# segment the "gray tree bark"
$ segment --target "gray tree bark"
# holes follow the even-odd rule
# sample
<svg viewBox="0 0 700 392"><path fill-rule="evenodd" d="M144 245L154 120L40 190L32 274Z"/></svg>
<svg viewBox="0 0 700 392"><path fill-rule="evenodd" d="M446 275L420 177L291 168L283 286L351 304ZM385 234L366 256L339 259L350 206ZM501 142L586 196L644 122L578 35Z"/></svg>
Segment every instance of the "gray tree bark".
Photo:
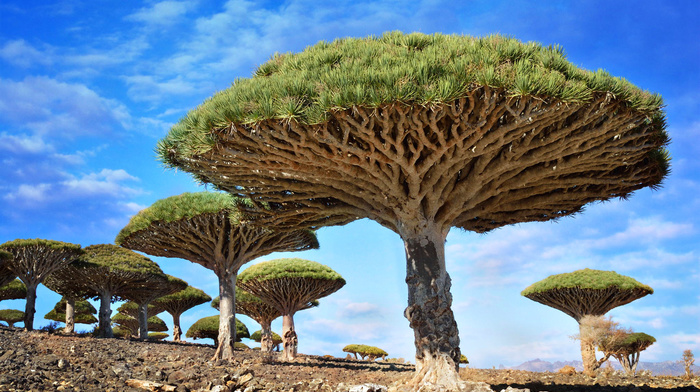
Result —
<svg viewBox="0 0 700 392"><path fill-rule="evenodd" d="M261 352L268 353L272 353L275 346L273 336L271 329L271 323L265 323L261 325Z"/></svg>
<svg viewBox="0 0 700 392"><path fill-rule="evenodd" d="M29 283L25 282L27 289L27 294L25 308L24 327L25 331L30 331L34 330L33 325L35 312L36 294L38 283L32 282Z"/></svg>
<svg viewBox="0 0 700 392"><path fill-rule="evenodd" d="M148 313L147 309L149 302L138 304L138 312L139 332L139 336L138 336L140 340L144 340L148 338Z"/></svg>
<svg viewBox="0 0 700 392"><path fill-rule="evenodd" d="M66 308L65 312L66 316L65 323L64 333L73 333L75 324L74 322L75 308L75 299L71 298L66 298Z"/></svg>
<svg viewBox="0 0 700 392"><path fill-rule="evenodd" d="M234 354L234 348L236 337L235 314L235 290L237 273L227 274L221 271L219 274L219 286L220 302L219 306L220 314L218 341L217 349L212 360L228 360L233 358Z"/></svg>
<svg viewBox="0 0 700 392"><path fill-rule="evenodd" d="M181 341L181 336L182 334L180 324L180 318L181 314L177 313L176 314L172 314L173 320L173 341L177 342Z"/></svg>
<svg viewBox="0 0 700 392"><path fill-rule="evenodd" d="M296 358L298 347L298 338L295 331L293 315L295 314L293 313L282 314L283 322L283 333L282 337L284 350L282 357L285 360L292 361Z"/></svg>
<svg viewBox="0 0 700 392"><path fill-rule="evenodd" d="M427 228L418 233L403 236L407 263L408 306L404 312L414 332L416 351L416 373L412 381L413 385L435 385L448 390L460 390L463 386L458 373L461 354L459 346L460 342L457 325L451 308L452 298L450 291L451 281L445 267L444 244L446 233L442 233L438 228Z"/></svg>
<svg viewBox="0 0 700 392"><path fill-rule="evenodd" d="M111 292L104 290L100 292L100 303L99 316L99 337L104 338L113 338L113 333L111 325Z"/></svg>

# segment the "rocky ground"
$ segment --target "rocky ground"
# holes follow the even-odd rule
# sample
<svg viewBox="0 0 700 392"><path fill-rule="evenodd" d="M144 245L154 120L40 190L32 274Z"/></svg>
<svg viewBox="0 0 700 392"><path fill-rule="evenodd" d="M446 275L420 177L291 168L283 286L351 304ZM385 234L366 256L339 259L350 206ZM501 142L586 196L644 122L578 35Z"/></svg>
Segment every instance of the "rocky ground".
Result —
<svg viewBox="0 0 700 392"><path fill-rule="evenodd" d="M335 392L362 391L358 386L370 383L396 389L411 377L414 370L412 365L378 361L374 362L301 355L294 363L284 363L253 350L237 351L234 363L210 362L215 349L211 346L185 343L159 342L143 342L120 339L99 339L83 336L64 336L37 331L31 332L0 327L0 391L191 391L230 392L281 391L288 392L311 391ZM615 373L592 378L579 374L538 373L515 370L489 370L468 368L461 371L462 378L469 381L489 383L491 391L547 391L551 392L602 391L618 392L667 391L700 391L700 379L684 380L679 377L656 377L642 376L627 378ZM387 390L377 387L363 391Z"/></svg>

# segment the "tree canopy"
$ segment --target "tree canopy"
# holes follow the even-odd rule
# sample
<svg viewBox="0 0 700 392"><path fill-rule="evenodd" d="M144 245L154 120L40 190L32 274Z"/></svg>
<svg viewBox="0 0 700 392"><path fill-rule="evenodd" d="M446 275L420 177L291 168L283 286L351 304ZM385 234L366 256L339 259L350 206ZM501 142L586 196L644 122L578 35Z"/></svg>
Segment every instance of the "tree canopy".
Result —
<svg viewBox="0 0 700 392"><path fill-rule="evenodd" d="M21 299L26 298L27 294L27 287L20 279L15 279L0 288L0 300L6 300Z"/></svg>
<svg viewBox="0 0 700 392"><path fill-rule="evenodd" d="M120 312L118 312L111 319L114 324L125 330L129 331L131 336L138 336L140 332L139 329L139 320L136 318ZM167 331L168 328L165 322L157 316L150 316L147 320L147 327L148 331L161 332ZM145 337L147 339L147 332Z"/></svg>
<svg viewBox="0 0 700 392"><path fill-rule="evenodd" d="M9 260L13 257L11 253L4 251L0 250L0 287L1 287L15 279L16 275L8 268Z"/></svg>
<svg viewBox="0 0 700 392"><path fill-rule="evenodd" d="M653 292L652 288L637 281L630 277L618 274L613 271L607 271L588 269L581 269L573 272L553 275L533 284L521 292L521 295L533 300L562 311L578 320L585 315L602 315L611 309L626 304Z"/></svg>
<svg viewBox="0 0 700 392"><path fill-rule="evenodd" d="M6 322L8 326L13 327L15 323L23 321L25 315L23 311L12 309L2 309L0 312L0 321Z"/></svg>
<svg viewBox="0 0 700 392"><path fill-rule="evenodd" d="M219 315L215 315L213 316L205 317L198 320L192 324L186 333L186 337L196 339L200 339L209 338L214 340L216 345L218 343L219 327ZM250 336L248 328L240 321L236 318L235 322L236 328L236 341L240 342L242 338L249 338Z"/></svg>

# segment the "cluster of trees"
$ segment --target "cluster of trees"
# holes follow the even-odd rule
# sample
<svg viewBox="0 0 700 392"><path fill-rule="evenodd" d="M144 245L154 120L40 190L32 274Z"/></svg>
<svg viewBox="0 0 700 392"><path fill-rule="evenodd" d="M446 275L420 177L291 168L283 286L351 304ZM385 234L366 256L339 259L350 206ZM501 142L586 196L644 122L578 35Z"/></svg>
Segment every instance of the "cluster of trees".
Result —
<svg viewBox="0 0 700 392"><path fill-rule="evenodd" d="M243 264L271 252L309 249L318 246L312 229L369 218L396 232L403 239L406 253L408 306L404 313L414 333L416 352L415 385L430 383L446 390L460 390L458 368L461 356L457 326L451 308L451 282L445 263L445 239L452 226L481 233L510 224L551 220L579 212L590 202L626 197L638 189L658 186L670 170L662 99L608 73L584 71L567 61L560 47L520 42L512 38L406 34L396 32L363 39L344 39L312 46L300 53L277 56L259 67L251 79L240 79L187 114L158 145L158 153L167 166L189 172L198 180L230 194L184 195L164 199L138 214L117 237L116 244L153 255L184 258L210 269L219 277L220 311L217 359L233 356L237 274ZM247 275L239 284L276 308L283 317L285 357L293 358L297 343L292 316L309 298L269 301L257 287L266 279ZM49 265L58 267L81 252L63 244L64 254ZM28 307L41 276L19 276L28 287ZM317 296L340 286L340 278L330 278L329 288L315 288ZM27 310L26 321L30 329L33 313Z"/></svg>

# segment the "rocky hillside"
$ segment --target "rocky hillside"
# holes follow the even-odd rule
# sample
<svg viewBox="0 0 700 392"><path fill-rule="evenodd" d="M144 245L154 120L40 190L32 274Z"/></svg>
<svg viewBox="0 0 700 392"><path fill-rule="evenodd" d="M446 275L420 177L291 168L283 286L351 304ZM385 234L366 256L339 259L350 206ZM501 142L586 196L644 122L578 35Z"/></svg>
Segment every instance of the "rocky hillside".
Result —
<svg viewBox="0 0 700 392"><path fill-rule="evenodd" d="M294 362L283 362L254 350L236 351L236 359L231 362L210 362L215 350L212 346L187 343L157 342L143 342L120 339L98 339L86 336L62 336L38 331L30 332L0 327L0 391L131 392L149 391L206 392L403 392L405 383L414 373L413 365L379 361L375 362L302 355ZM685 380L678 377L647 377L627 378L614 374L600 374L596 379L579 374L542 373L508 369L503 370L466 369L460 372L462 378L474 387L472 392L591 392L595 391L618 392L700 392L700 378Z"/></svg>

